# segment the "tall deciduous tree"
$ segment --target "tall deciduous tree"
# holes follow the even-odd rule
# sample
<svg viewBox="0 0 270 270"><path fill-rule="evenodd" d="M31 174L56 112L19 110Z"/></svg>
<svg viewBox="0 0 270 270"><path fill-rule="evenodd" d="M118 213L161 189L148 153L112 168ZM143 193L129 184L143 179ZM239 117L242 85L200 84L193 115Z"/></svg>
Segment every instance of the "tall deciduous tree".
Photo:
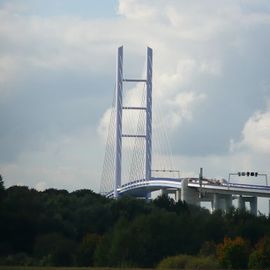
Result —
<svg viewBox="0 0 270 270"><path fill-rule="evenodd" d="M270 267L270 237L268 236L266 236L262 238L257 244L254 251L251 254L249 258L249 268L254 269L269 269Z"/></svg>
<svg viewBox="0 0 270 270"><path fill-rule="evenodd" d="M247 241L240 237L236 237L235 239L232 239L225 237L223 243L218 245L217 252L218 259L222 267L230 269L246 269L248 265L249 249L249 245Z"/></svg>

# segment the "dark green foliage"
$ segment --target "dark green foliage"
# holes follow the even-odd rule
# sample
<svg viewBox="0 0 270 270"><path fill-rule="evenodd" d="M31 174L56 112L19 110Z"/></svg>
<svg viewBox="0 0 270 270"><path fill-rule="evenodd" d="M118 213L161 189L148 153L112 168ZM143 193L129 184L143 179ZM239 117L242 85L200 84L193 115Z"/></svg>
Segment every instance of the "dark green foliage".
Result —
<svg viewBox="0 0 270 270"><path fill-rule="evenodd" d="M269 269L270 267L270 237L268 236L264 236L256 245L256 246L254 250L251 254L249 258L249 268L254 269Z"/></svg>
<svg viewBox="0 0 270 270"><path fill-rule="evenodd" d="M1 174L0 176L0 194L5 190L4 183L2 176Z"/></svg>
<svg viewBox="0 0 270 270"><path fill-rule="evenodd" d="M210 215L208 210L172 200L166 196L161 196L151 202L126 197L115 200L107 199L89 190L80 190L69 193L65 190L49 189L41 193L33 189L15 186L5 189L4 184L0 182L0 264L17 265L34 265L47 266L52 265L71 266L75 265L86 266L110 266L155 267L164 257L182 254L207 256L215 256L215 248L217 244L223 242L224 236L233 238L240 236L250 242L252 247L265 235L270 235L270 220L264 216L255 217L246 212L237 211L233 208L228 214L218 211ZM199 264L207 266L208 262L193 259L189 264L196 269ZM259 264L261 254L256 249L250 260Z"/></svg>
<svg viewBox="0 0 270 270"><path fill-rule="evenodd" d="M86 234L82 240L78 248L77 255L77 265L80 266L93 266L94 260L94 255L96 248L99 243L101 239L101 238L99 235L95 234Z"/></svg>
<svg viewBox="0 0 270 270"><path fill-rule="evenodd" d="M201 248L199 252L199 255L202 256L207 256L211 257L209 256L215 257L216 255L216 251L217 245L212 241L207 241L203 243Z"/></svg>
<svg viewBox="0 0 270 270"><path fill-rule="evenodd" d="M226 216L226 220L227 226L231 226L228 231L227 236L233 238L240 236L250 241L251 245L255 245L259 239L266 235L270 235L270 220L266 216L262 215L257 216L257 217L246 211L241 210L237 209L232 209Z"/></svg>
<svg viewBox="0 0 270 270"><path fill-rule="evenodd" d="M248 259L250 251L249 242L244 239L240 237L236 237L235 239L232 239L225 237L223 243L218 245L217 253L218 257L220 263L223 268L236 269L246 269L248 265Z"/></svg>
<svg viewBox="0 0 270 270"><path fill-rule="evenodd" d="M34 248L34 256L42 260L44 265L66 266L70 266L74 264L74 259L75 245L74 241L71 240L58 233L50 233L48 234L43 234L36 237Z"/></svg>
<svg viewBox="0 0 270 270"><path fill-rule="evenodd" d="M125 220L119 223L111 235L109 249L106 253L109 254L108 260L112 266L119 266L119 262L123 262L127 265L142 267L151 267L165 256L179 252L183 252L188 244L189 239L188 235L191 231L186 231L187 227L175 213L170 213L162 211L156 211L148 215L141 215L129 223Z"/></svg>
<svg viewBox="0 0 270 270"><path fill-rule="evenodd" d="M190 260L188 260L186 265L185 268L186 269L206 270L214 269L218 269L220 268L218 263L216 259L213 257L200 257L192 256Z"/></svg>
<svg viewBox="0 0 270 270"><path fill-rule="evenodd" d="M202 257L186 255L178 255L176 256L168 257L164 259L158 264L157 269L199 269L203 269L207 270L212 269L216 269L220 268L218 263L214 257Z"/></svg>
<svg viewBox="0 0 270 270"><path fill-rule="evenodd" d="M109 211L103 211L108 201L101 196L91 191L80 191L69 193L64 190L59 190L51 189L41 192L25 187L14 186L5 190L5 195L0 210L0 256L5 257L15 254L24 253L37 258L45 265L74 265L76 250L81 240L88 232L107 231L111 225L108 221L100 226L101 220L97 217L101 216L106 220L110 220L110 216Z"/></svg>
<svg viewBox="0 0 270 270"><path fill-rule="evenodd" d="M162 261L161 260L157 266L157 269L185 269L187 262L193 257L189 255L178 255L176 256L172 256L164 258Z"/></svg>

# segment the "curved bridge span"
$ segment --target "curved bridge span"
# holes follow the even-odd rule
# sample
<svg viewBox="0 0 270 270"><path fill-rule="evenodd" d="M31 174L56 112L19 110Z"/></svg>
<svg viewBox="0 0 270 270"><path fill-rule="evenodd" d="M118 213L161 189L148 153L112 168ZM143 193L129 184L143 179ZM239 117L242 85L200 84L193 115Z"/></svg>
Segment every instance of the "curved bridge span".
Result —
<svg viewBox="0 0 270 270"><path fill-rule="evenodd" d="M175 199L183 201L187 203L200 206L200 202L210 202L212 211L220 209L226 211L228 211L232 206L232 201L236 199L238 202L238 207L241 209L245 209L245 204L250 203L250 210L252 214L257 215L257 197L263 197L270 198L270 186L262 185L255 185L234 183L230 183L225 180L221 181L213 179L187 178L152 178L149 180L142 179L133 181L123 185L117 189L119 196L131 196L139 198L149 198L149 193L160 190L167 194L171 193L175 195ZM112 190L105 195L110 198L114 197L114 191Z"/></svg>
<svg viewBox="0 0 270 270"><path fill-rule="evenodd" d="M152 178L149 180L142 179L133 181L123 185L119 188L118 189L118 194L122 196L128 195L138 197L146 197L148 193L155 192L153 191L161 190L166 188L181 189L181 179L169 178ZM105 196L109 197L113 197L115 191L111 191Z"/></svg>
<svg viewBox="0 0 270 270"><path fill-rule="evenodd" d="M182 197L188 192L187 190L191 189L197 193L201 193L202 197L208 195L212 194L235 195L240 195L262 197L270 197L270 186L260 185L256 185L233 183L229 183L223 179L223 182L214 179L203 179L201 183L199 178L154 178L154 177L149 180L142 179L133 181L125 184L118 188L118 194L122 196L147 197L147 194L159 190L166 190L168 189L172 192L182 192ZM114 197L114 192L112 189L106 196L110 198Z"/></svg>

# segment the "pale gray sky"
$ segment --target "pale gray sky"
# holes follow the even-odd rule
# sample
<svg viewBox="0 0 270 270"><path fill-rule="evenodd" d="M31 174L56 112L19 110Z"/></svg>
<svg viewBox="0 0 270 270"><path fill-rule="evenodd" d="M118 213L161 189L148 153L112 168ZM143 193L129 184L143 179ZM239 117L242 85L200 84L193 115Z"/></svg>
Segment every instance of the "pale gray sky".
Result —
<svg viewBox="0 0 270 270"><path fill-rule="evenodd" d="M176 167L182 171L182 175L196 175L201 166L205 167L205 174L210 177L227 177L229 172L241 170L255 170L269 174L270 152L270 8L270 1L225 1L123 0L115 1L109 0L73 1L16 0L12 1L0 1L0 138L0 170L7 185L22 184L40 188L55 187L71 190L88 187L98 192L104 152L103 125L107 123L104 114L111 105L114 87L116 50L119 45L124 45L126 75L141 77L144 65L146 46L151 46L154 51L154 102L162 115L172 148ZM251 179L259 184L263 179Z"/></svg>

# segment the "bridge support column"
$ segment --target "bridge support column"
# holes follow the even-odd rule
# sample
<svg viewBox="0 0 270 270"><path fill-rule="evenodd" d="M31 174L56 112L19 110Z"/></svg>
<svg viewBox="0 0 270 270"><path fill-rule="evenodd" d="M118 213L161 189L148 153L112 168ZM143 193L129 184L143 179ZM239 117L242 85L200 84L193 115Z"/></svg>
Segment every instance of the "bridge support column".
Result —
<svg viewBox="0 0 270 270"><path fill-rule="evenodd" d="M240 210L244 210L246 209L245 204L245 202L249 202L250 204L250 213L254 215L257 215L257 197L244 197L240 195L238 199L238 207Z"/></svg>
<svg viewBox="0 0 270 270"><path fill-rule="evenodd" d="M186 203L199 206L200 204L199 194L197 190L192 188L188 187L188 179L183 179L182 182L181 196L181 200L186 202Z"/></svg>
<svg viewBox="0 0 270 270"><path fill-rule="evenodd" d="M176 202L181 201L181 189L177 189L176 192Z"/></svg>
<svg viewBox="0 0 270 270"><path fill-rule="evenodd" d="M256 217L257 213L257 197L251 197L250 200L250 210L251 214L255 215Z"/></svg>
<svg viewBox="0 0 270 270"><path fill-rule="evenodd" d="M227 212L232 206L232 195L228 195L218 194L214 193L216 194L213 194L212 205L212 211L219 210L221 210Z"/></svg>
<svg viewBox="0 0 270 270"><path fill-rule="evenodd" d="M146 200L149 201L151 200L151 192L147 192L146 196Z"/></svg>
<svg viewBox="0 0 270 270"><path fill-rule="evenodd" d="M220 210L224 210L224 208L222 204L222 199L220 195L218 194L213 194L212 207L212 211Z"/></svg>
<svg viewBox="0 0 270 270"><path fill-rule="evenodd" d="M241 210L245 210L245 202L244 198L240 195L238 199L238 208Z"/></svg>
<svg viewBox="0 0 270 270"><path fill-rule="evenodd" d="M227 212L231 209L229 208L232 208L232 202L233 198L232 200L232 195L225 195L225 207L226 207L225 211Z"/></svg>

